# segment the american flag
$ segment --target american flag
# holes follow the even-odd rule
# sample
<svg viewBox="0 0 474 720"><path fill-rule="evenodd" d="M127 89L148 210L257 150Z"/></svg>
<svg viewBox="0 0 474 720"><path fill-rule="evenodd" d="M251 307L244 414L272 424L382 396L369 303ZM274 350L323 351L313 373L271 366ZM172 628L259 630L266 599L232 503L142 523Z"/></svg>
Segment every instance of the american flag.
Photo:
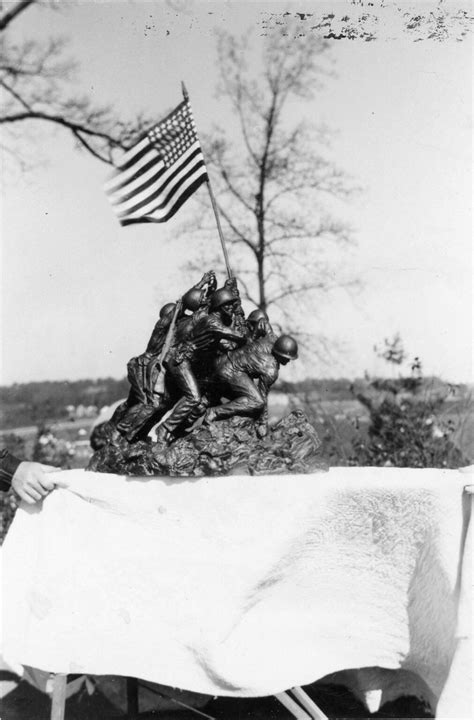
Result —
<svg viewBox="0 0 474 720"><path fill-rule="evenodd" d="M208 177L190 106L187 98L165 118L145 134L134 146L124 153L112 175L105 185L105 190L121 225L148 222L164 222L171 218L182 205Z"/></svg>

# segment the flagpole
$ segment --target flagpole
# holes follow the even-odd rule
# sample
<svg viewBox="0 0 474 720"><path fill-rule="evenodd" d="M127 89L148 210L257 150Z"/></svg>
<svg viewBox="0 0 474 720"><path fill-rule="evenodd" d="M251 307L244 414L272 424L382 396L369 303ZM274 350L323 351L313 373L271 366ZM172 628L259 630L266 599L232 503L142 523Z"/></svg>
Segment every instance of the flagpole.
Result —
<svg viewBox="0 0 474 720"><path fill-rule="evenodd" d="M205 182L208 188L212 206L214 213L219 234L225 261L228 277L232 279L233 275L230 265L229 259L225 242L221 226L216 203L215 199L209 179Z"/></svg>
<svg viewBox="0 0 474 720"><path fill-rule="evenodd" d="M226 245L219 217L217 205L210 181L208 176L206 183L210 197L212 207L214 214L222 248L227 272L229 278L234 277L231 269ZM189 95L183 81L181 81L183 97L185 101L189 100Z"/></svg>

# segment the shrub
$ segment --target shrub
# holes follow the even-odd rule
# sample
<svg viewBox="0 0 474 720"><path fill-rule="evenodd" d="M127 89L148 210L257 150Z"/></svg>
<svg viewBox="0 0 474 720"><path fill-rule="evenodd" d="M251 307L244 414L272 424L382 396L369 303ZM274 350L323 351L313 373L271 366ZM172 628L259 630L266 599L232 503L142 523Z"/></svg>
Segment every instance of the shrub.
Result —
<svg viewBox="0 0 474 720"><path fill-rule="evenodd" d="M429 380L423 377L422 363L416 356L410 364L409 374L390 379L368 379L364 388L353 388L354 395L368 409L370 416L367 438L354 438L353 451L349 464L424 468L428 467L455 468L470 464L468 460L453 442L453 435L457 427L452 419L443 419L449 387L433 378ZM375 348L377 355L393 366L402 366L406 356L401 339L398 333L392 341L385 339L383 352Z"/></svg>
<svg viewBox="0 0 474 720"><path fill-rule="evenodd" d="M356 438L353 442L353 454L350 459L351 465L367 465L424 468L430 467L447 468L454 468L470 464L453 442L452 437L455 428L452 420L443 421L440 417L445 401L440 398L421 400L417 398L410 399L406 398L401 401L385 397L379 405L370 407L370 421L367 440Z"/></svg>

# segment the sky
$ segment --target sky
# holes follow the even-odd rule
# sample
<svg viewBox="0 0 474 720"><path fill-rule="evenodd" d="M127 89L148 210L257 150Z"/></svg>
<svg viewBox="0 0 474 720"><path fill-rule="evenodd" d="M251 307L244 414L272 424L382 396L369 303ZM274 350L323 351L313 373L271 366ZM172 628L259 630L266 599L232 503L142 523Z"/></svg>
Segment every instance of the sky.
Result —
<svg viewBox="0 0 474 720"><path fill-rule="evenodd" d="M352 176L363 191L336 211L353 226L356 245L340 257L362 281L363 289L354 295L338 290L323 297L316 313L307 314L308 329L329 338L335 349L328 364L319 358L285 367L285 377L352 377L383 372L383 366L372 347L399 332L409 355L421 357L425 371L452 382L472 382L472 34L463 41L416 41L388 22L377 41L332 40L330 52L336 74L311 102L294 108L295 115L327 123L335 132L329 156ZM35 168L22 172L4 164L2 175L2 361L0 383L125 376L127 359L143 351L161 305L180 296L190 283L182 267L197 248L179 236L183 221L192 216L193 197L168 224L119 227L102 190L109 169L76 148L67 133L49 128L32 131L25 125L20 143L35 156ZM31 8L20 17L12 30L15 39L67 37L67 54L78 61L77 93L88 92L98 103L111 103L126 118L141 110L159 118L181 100L180 81L186 81L199 131L209 132L214 122L232 127L229 109L215 94L217 78L215 36L216 27L250 35L258 48L265 41L264 22L288 12L312 12L314 17L327 11L361 13L352 3L197 2L178 0L171 2L66 2L59 13ZM406 3L425 12L434 3Z"/></svg>

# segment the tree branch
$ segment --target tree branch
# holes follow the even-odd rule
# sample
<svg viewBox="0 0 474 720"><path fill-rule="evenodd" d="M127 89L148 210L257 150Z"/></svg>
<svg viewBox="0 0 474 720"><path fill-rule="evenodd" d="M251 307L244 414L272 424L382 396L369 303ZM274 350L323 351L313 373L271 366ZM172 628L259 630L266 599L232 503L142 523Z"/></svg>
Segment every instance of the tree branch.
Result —
<svg viewBox="0 0 474 720"><path fill-rule="evenodd" d="M243 287L244 291L244 294L247 300L252 303L256 306L258 307L258 303L256 299L252 296L250 292L247 284L242 278L241 274L239 274L238 281Z"/></svg>
<svg viewBox="0 0 474 720"><path fill-rule="evenodd" d="M112 157L105 158L93 148L91 144L86 141L82 136L78 130L72 129L71 131L73 135L86 150L95 157L101 161L108 164L112 164Z"/></svg>
<svg viewBox="0 0 474 720"><path fill-rule="evenodd" d="M240 100L237 107L237 110L243 138L248 152L257 167L258 167L258 157L252 147L249 136L246 124L242 104Z"/></svg>
<svg viewBox="0 0 474 720"><path fill-rule="evenodd" d="M69 130L81 143L86 149L103 162L108 164L112 164L111 158L104 157L91 147L81 135L85 135L103 140L110 146L124 150L126 149L122 143L108 134L86 126L83 124L71 121L64 117L59 115L51 115L41 112L31 110L21 113L20 112L0 117L0 124L12 123L31 120L41 120L61 126Z"/></svg>
<svg viewBox="0 0 474 720"><path fill-rule="evenodd" d="M0 18L0 31L2 31L22 12L28 8L32 4L37 0L21 0L8 11Z"/></svg>
<svg viewBox="0 0 474 720"><path fill-rule="evenodd" d="M10 93L15 100L22 105L22 106L28 113L32 113L33 111L31 107L12 87L7 83L3 80L1 80L0 83L2 87ZM1 122L1 115L0 120Z"/></svg>
<svg viewBox="0 0 474 720"><path fill-rule="evenodd" d="M237 227L232 221L230 217L226 211L218 204L218 209L231 229L243 244L245 244L252 251L254 255L257 253L257 248L253 244Z"/></svg>
<svg viewBox="0 0 474 720"><path fill-rule="evenodd" d="M222 166L221 171L221 175L228 189L231 193L248 211L253 212L253 208L249 205L245 199L241 194L235 187L230 179L226 170Z"/></svg>

